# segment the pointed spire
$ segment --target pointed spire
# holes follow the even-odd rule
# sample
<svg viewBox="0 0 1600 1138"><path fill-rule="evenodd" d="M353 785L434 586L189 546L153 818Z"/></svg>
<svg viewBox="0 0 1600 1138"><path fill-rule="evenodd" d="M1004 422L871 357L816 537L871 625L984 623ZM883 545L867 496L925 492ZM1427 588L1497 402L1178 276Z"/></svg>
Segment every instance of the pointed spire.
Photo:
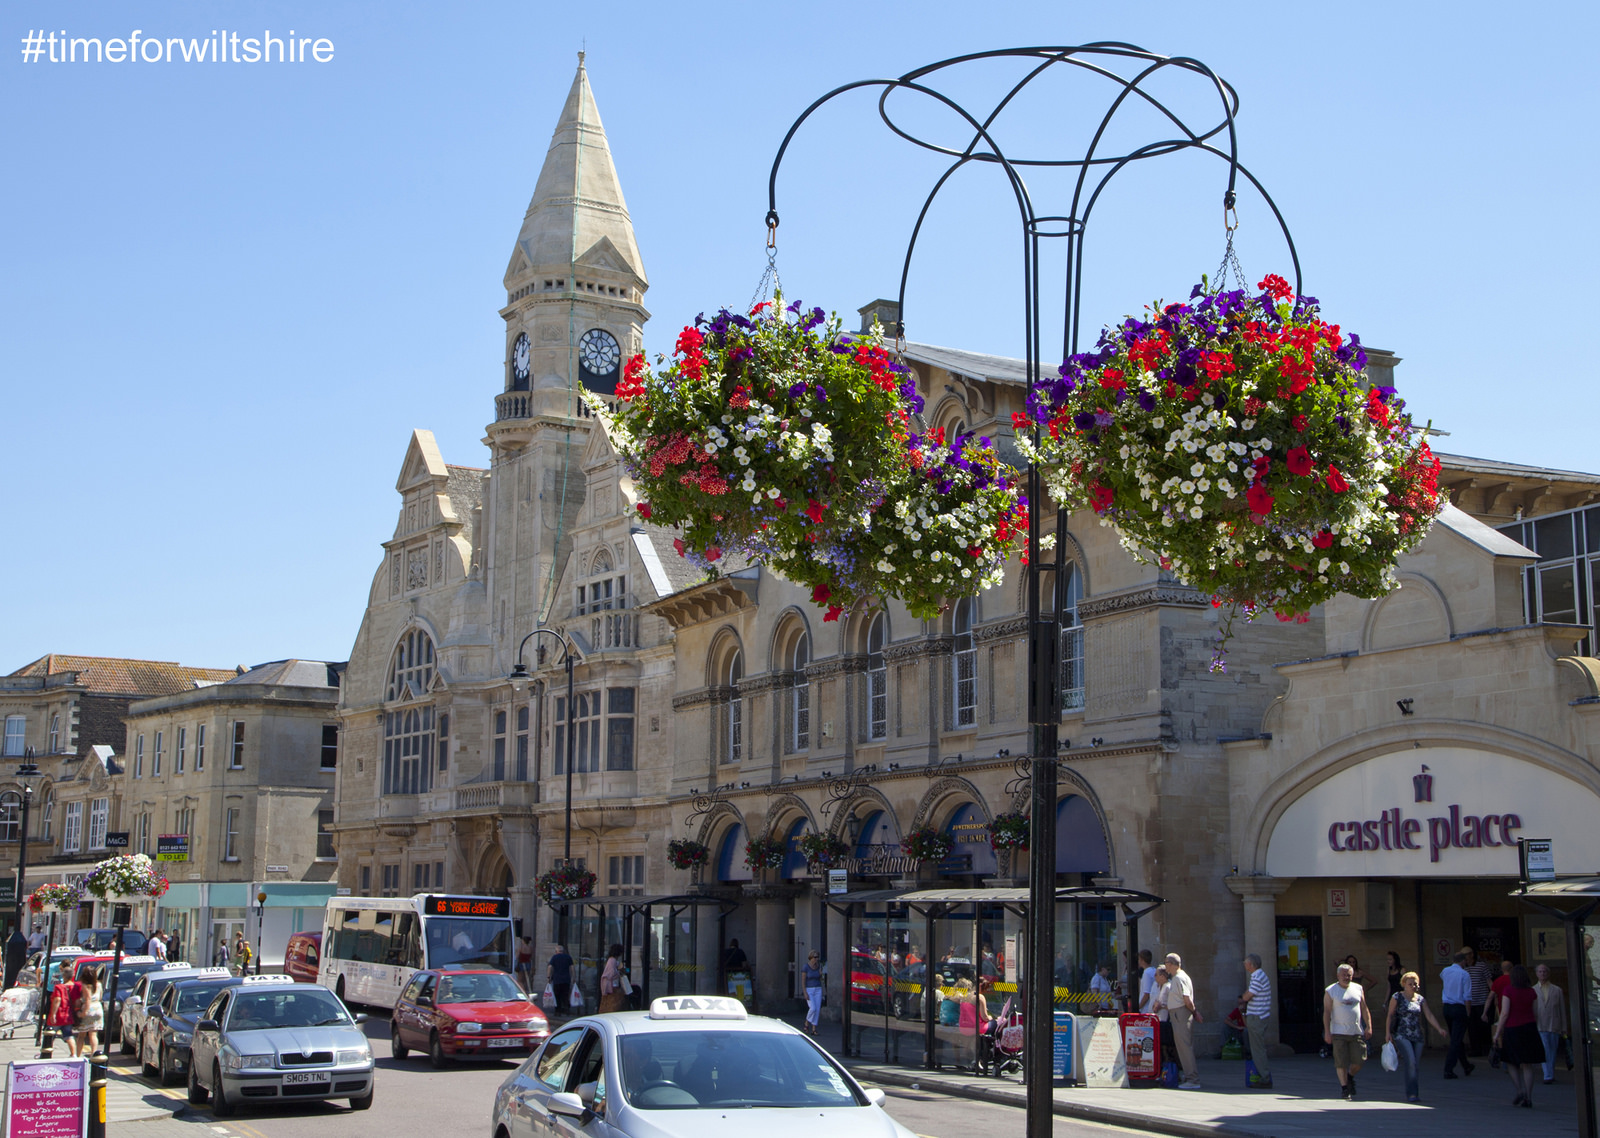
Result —
<svg viewBox="0 0 1600 1138"><path fill-rule="evenodd" d="M513 278L526 271L564 270L572 262L583 258L597 243L608 239L616 254L644 287L647 281L622 192L584 64L584 52L579 52L578 68L552 139L518 238L518 250L528 262L524 266L515 251L506 277L509 289Z"/></svg>

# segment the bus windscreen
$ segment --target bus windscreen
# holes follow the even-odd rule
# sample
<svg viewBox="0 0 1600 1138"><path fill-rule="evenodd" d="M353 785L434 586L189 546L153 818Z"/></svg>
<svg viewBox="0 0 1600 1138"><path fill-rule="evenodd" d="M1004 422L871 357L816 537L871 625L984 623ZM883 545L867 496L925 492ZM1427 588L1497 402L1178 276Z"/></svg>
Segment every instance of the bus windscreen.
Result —
<svg viewBox="0 0 1600 1138"><path fill-rule="evenodd" d="M436 969L466 965L483 965L511 972L514 963L510 924L505 920L439 917L426 918L427 967Z"/></svg>

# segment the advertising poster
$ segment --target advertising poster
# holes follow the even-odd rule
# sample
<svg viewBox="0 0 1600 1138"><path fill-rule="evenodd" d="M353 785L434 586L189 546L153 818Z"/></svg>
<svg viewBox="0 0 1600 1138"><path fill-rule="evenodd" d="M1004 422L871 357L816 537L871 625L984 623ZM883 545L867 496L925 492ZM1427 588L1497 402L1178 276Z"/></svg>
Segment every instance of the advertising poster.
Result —
<svg viewBox="0 0 1600 1138"><path fill-rule="evenodd" d="M84 1138L87 1128L90 1078L88 1061L83 1059L19 1060L11 1063L7 1075L4 1138Z"/></svg>
<svg viewBox="0 0 1600 1138"><path fill-rule="evenodd" d="M1089 1087L1127 1087L1129 1083L1123 1048L1123 1039L1121 1026L1116 1019L1105 1017L1080 1017L1080 1028L1083 1041L1083 1084Z"/></svg>
<svg viewBox="0 0 1600 1138"><path fill-rule="evenodd" d="M1075 1017L1071 1012L1059 1012L1054 1012L1053 1035L1053 1076L1056 1081L1072 1081L1076 1074L1074 1038L1075 1039L1074 1023Z"/></svg>
<svg viewBox="0 0 1600 1138"><path fill-rule="evenodd" d="M1123 1049L1127 1073L1130 1080L1153 1080L1159 1077L1159 1046L1157 1037L1158 1021L1154 1015L1143 1013L1129 1013L1119 1017L1123 1040Z"/></svg>

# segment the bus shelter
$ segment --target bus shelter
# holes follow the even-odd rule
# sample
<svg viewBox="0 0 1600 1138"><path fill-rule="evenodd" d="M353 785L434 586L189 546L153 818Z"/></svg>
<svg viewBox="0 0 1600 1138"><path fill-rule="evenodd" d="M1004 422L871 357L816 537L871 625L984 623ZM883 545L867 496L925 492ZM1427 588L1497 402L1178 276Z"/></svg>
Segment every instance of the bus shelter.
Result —
<svg viewBox="0 0 1600 1138"><path fill-rule="evenodd" d="M573 1005L574 1015L590 1012L598 1006L600 977L611 944L623 944L625 960L640 1008L659 996L717 993L721 920L738 902L710 896L677 894L642 897L592 897L552 902L551 907L567 916L567 950L574 960L574 978L582 997L582 1006Z"/></svg>
<svg viewBox="0 0 1600 1138"><path fill-rule="evenodd" d="M1600 1138L1600 1105L1596 1067L1600 1060L1600 914L1600 877L1591 876L1536 882L1511 894L1537 912L1561 922L1562 943L1559 947L1535 945L1534 956L1549 955L1566 960L1566 992L1576 1096L1578 1138Z"/></svg>
<svg viewBox="0 0 1600 1138"><path fill-rule="evenodd" d="M1027 960L1029 892L1026 888L950 889L860 891L828 897L826 903L841 916L849 961L842 1012L845 1054L905 1066L977 1070L990 1063L983 1027L987 1019L1003 1020L1021 1011L1029 972ZM1127 989L1119 979L1124 955L1136 968L1138 919L1163 903L1161 898L1136 890L1073 886L1057 890L1056 957L1050 968L1057 1009L1085 1015L1119 1013L1127 1004L1120 992L1138 990L1135 978Z"/></svg>

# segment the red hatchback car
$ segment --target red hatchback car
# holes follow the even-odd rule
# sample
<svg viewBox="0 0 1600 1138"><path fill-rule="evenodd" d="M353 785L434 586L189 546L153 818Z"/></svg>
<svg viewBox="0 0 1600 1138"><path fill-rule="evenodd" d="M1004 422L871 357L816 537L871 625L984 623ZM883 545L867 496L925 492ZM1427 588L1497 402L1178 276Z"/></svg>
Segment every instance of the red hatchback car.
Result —
<svg viewBox="0 0 1600 1138"><path fill-rule="evenodd" d="M395 1059L404 1059L412 1049L426 1051L435 1067L445 1067L451 1059L504 1059L529 1056L549 1035L548 1023L542 1011L530 1000L509 974L489 967L419 971L402 992L391 1021L391 1053Z"/></svg>

